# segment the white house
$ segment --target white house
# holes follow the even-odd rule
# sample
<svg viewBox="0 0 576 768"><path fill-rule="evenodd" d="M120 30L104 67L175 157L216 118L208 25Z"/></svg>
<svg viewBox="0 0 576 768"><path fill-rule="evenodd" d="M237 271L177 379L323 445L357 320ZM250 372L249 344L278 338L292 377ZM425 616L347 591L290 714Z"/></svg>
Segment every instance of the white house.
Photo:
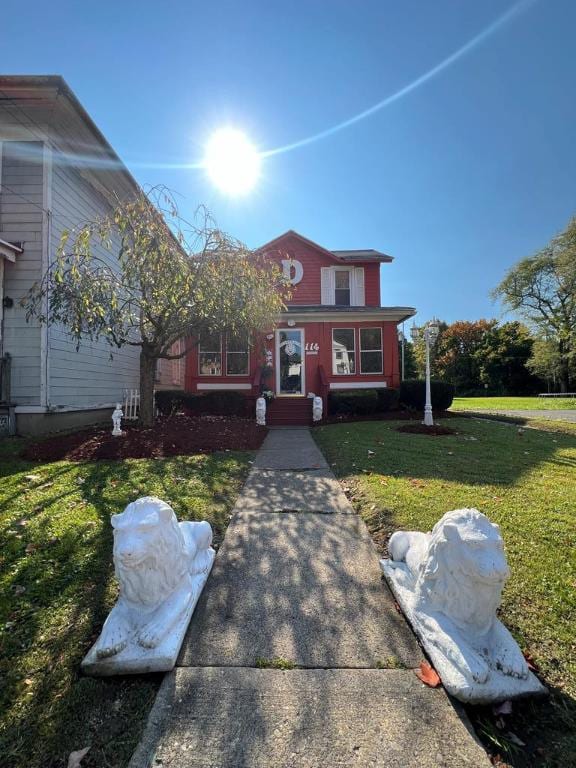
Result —
<svg viewBox="0 0 576 768"><path fill-rule="evenodd" d="M126 389L137 388L139 371L138 349L129 347L115 351L112 360L107 343L83 343L78 351L63 327L26 321L25 310L20 303L34 283L40 280L57 249L62 232L109 212L114 196L125 197L138 192L138 185L63 79L58 76L0 76L0 359L0 430L6 432L9 424L21 434L36 434L98 421L107 416ZM101 256L113 263L116 254L102 250Z"/></svg>

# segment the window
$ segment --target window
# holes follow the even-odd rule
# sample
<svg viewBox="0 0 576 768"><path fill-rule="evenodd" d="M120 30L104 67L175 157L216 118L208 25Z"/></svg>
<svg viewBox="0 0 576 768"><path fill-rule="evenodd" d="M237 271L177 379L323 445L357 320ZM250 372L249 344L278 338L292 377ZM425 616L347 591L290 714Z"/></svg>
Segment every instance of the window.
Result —
<svg viewBox="0 0 576 768"><path fill-rule="evenodd" d="M333 374L338 375L355 374L355 336L354 329L332 329L332 348Z"/></svg>
<svg viewBox="0 0 576 768"><path fill-rule="evenodd" d="M335 305L350 306L351 304L351 292L350 281L351 274L349 270L341 270L337 269L335 272Z"/></svg>
<svg viewBox="0 0 576 768"><path fill-rule="evenodd" d="M360 328L360 365L361 373L366 374L383 373L382 360L382 328Z"/></svg>
<svg viewBox="0 0 576 768"><path fill-rule="evenodd" d="M205 376L218 376L222 375L222 344L220 334L210 334L201 338L199 345L199 374Z"/></svg>
<svg viewBox="0 0 576 768"><path fill-rule="evenodd" d="M249 371L249 355L248 348L249 342L247 338L234 337L230 336L227 340L226 363L226 375L231 376L248 375Z"/></svg>
<svg viewBox="0 0 576 768"><path fill-rule="evenodd" d="M175 359L171 360L172 384L183 384L184 357ZM173 344L169 353L175 355L180 354L184 351L184 341L179 340Z"/></svg>

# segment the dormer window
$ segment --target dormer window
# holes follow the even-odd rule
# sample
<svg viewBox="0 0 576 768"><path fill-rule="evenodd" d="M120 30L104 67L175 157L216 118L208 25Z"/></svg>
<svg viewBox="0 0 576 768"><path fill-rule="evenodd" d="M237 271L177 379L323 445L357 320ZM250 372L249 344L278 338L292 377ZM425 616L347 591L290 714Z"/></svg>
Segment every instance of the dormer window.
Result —
<svg viewBox="0 0 576 768"><path fill-rule="evenodd" d="M321 305L352 306L365 306L364 267L338 267L321 267Z"/></svg>
<svg viewBox="0 0 576 768"><path fill-rule="evenodd" d="M351 289L350 285L351 281L351 272L347 269L335 269L335 305L346 306L351 306Z"/></svg>

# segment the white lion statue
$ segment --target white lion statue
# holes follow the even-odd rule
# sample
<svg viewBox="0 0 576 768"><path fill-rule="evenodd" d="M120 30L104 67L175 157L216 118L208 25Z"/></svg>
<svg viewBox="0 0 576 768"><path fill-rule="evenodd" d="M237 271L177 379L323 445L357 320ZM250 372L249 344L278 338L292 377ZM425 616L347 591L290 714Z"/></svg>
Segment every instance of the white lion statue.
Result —
<svg viewBox="0 0 576 768"><path fill-rule="evenodd" d="M323 403L322 398L318 396L314 396L313 401L313 421L317 422L322 420L323 410Z"/></svg>
<svg viewBox="0 0 576 768"><path fill-rule="evenodd" d="M510 633L496 617L504 585L510 574L498 526L476 509L462 509L446 513L436 524L430 533L399 531L391 536L388 547L391 559L382 561L382 568L401 605L436 664L449 672L454 667L466 687L487 683L493 671L504 677L525 681L529 672L527 663ZM465 698L471 700L469 692Z"/></svg>
<svg viewBox="0 0 576 768"><path fill-rule="evenodd" d="M262 426L266 426L266 400L263 396L256 399L256 419L257 425Z"/></svg>
<svg viewBox="0 0 576 768"><path fill-rule="evenodd" d="M120 654L129 644L135 643L142 649L154 649L160 645L187 612L191 613L213 562L212 529L208 522L178 522L173 509L165 502L155 497L142 497L128 505L122 513L113 516L111 521L114 531L114 555L115 572L120 588L119 598L103 626L102 632L90 654L100 660Z"/></svg>

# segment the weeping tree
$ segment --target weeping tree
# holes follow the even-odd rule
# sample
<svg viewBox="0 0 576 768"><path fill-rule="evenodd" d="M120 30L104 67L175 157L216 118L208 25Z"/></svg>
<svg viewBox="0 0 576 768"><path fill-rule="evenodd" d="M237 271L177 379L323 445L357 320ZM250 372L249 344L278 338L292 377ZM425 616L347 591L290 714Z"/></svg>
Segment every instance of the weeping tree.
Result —
<svg viewBox="0 0 576 768"><path fill-rule="evenodd" d="M63 232L54 262L38 284L33 287L24 301L29 319L32 315L42 322L64 324L79 349L82 342L104 339L113 351L126 346L138 347L140 351L140 420L143 425L152 426L154 418L154 383L158 360L183 358L202 334L215 333L248 334L270 328L283 308L288 289L281 272L274 264L217 228L204 209L198 212L194 223L187 222L180 216L173 197L163 189L156 188L148 195L142 193L128 200L117 200L110 214L100 220L87 223L75 230ZM187 340L179 354L172 354L171 349L178 339Z"/></svg>
<svg viewBox="0 0 576 768"><path fill-rule="evenodd" d="M564 393L569 389L572 369L576 359L576 217L574 217L563 232L553 238L547 246L532 256L522 260L512 267L493 293L494 297L502 300L509 309L521 315L535 331L553 341L557 349L560 387Z"/></svg>

